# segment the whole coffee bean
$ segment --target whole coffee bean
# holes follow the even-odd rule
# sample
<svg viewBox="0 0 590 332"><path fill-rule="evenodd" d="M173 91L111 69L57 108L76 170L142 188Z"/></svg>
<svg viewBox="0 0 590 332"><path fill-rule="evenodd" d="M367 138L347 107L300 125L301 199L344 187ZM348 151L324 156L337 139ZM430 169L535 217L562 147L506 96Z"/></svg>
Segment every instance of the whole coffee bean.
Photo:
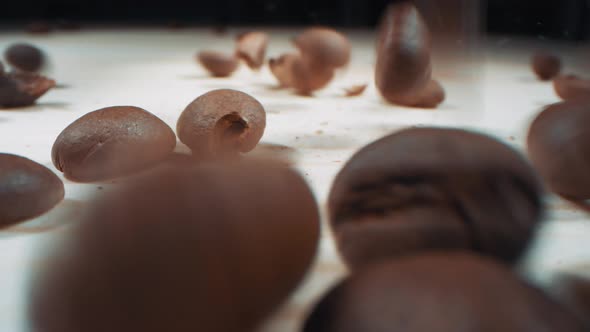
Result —
<svg viewBox="0 0 590 332"><path fill-rule="evenodd" d="M542 214L541 192L532 169L521 155L502 143L484 135L457 129L429 128L409 128L382 138L364 147L347 162L334 181L328 203L331 224L338 247L345 261L351 268L356 269L373 262L427 250L470 250L511 263L517 260L529 243Z"/></svg>
<svg viewBox="0 0 590 332"><path fill-rule="evenodd" d="M60 250L49 255L49 259L33 282L30 317L34 331L55 332L131 332L176 332L199 331L234 332L251 331L283 303L302 280L314 258L318 245L320 226L318 208L307 185L301 177L291 169L268 163L251 163L239 162L235 164L203 164L196 166L166 166L140 175L94 204L87 217L69 234Z"/></svg>
<svg viewBox="0 0 590 332"><path fill-rule="evenodd" d="M265 62L266 53L269 37L267 33L254 31L254 32L245 33L239 36L237 40L236 50L236 54L239 58L243 59L250 68L254 70L259 70Z"/></svg>
<svg viewBox="0 0 590 332"><path fill-rule="evenodd" d="M561 274L553 281L548 290L554 295L555 299L569 309L575 314L586 324L587 328L590 328L590 278L572 274Z"/></svg>
<svg viewBox="0 0 590 332"><path fill-rule="evenodd" d="M32 45L28 44L14 44L6 49L4 56L8 64L9 64L16 69L23 71L32 72L36 72L40 70L44 64L44 59L45 57L42 51L38 48Z"/></svg>
<svg viewBox="0 0 590 332"><path fill-rule="evenodd" d="M586 98L590 97L590 80L580 78L574 75L563 75L555 78L553 82L555 92L558 96L564 100L569 100L573 99Z"/></svg>
<svg viewBox="0 0 590 332"><path fill-rule="evenodd" d="M115 106L101 109L91 112L81 117L65 128L57 138L52 149L52 157L54 165L70 180L81 182L91 182L110 179L127 175L150 167L165 159L172 151L176 144L176 138L172 129L161 120L152 114L140 108L131 106Z"/></svg>
<svg viewBox="0 0 590 332"><path fill-rule="evenodd" d="M527 140L529 156L537 170L551 190L564 198L576 201L582 201L590 198L590 175L587 171L587 166L590 161L590 99L580 99L557 103L548 107L537 116L530 126Z"/></svg>
<svg viewBox="0 0 590 332"><path fill-rule="evenodd" d="M56 85L55 81L40 75L26 72L11 72L0 76L0 107L8 108L29 106L35 103L35 101Z"/></svg>
<svg viewBox="0 0 590 332"><path fill-rule="evenodd" d="M64 186L61 180L51 171L42 165L23 157L9 154L0 153L0 227L4 227L18 223L39 216L50 210L64 198Z"/></svg>
<svg viewBox="0 0 590 332"><path fill-rule="evenodd" d="M333 29L320 27L308 28L295 38L293 42L299 49L304 60L313 68L337 68L346 66L350 62L351 54L351 44L347 37L341 33Z"/></svg>
<svg viewBox="0 0 590 332"><path fill-rule="evenodd" d="M0 76L4 75L5 73L5 69L3 64L0 60Z"/></svg>
<svg viewBox="0 0 590 332"><path fill-rule="evenodd" d="M285 88L293 86L293 79L292 70L293 62L300 58L300 54L288 53L282 55L277 58L271 58L269 61L269 67L272 73L278 81L280 86Z"/></svg>
<svg viewBox="0 0 590 332"><path fill-rule="evenodd" d="M197 54L197 59L206 70L212 75L218 77L228 77L232 75L239 66L239 62L237 58L233 55L229 55L221 52L213 51L202 51Z"/></svg>
<svg viewBox="0 0 590 332"><path fill-rule="evenodd" d="M431 253L382 263L357 272L331 290L320 302L308 318L303 329L304 332L355 332L360 331L383 332L495 332L499 331L510 332L585 332L581 322L569 312L539 290L527 284L507 268L493 261L473 255Z"/></svg>
<svg viewBox="0 0 590 332"><path fill-rule="evenodd" d="M377 48L377 59L375 71L375 82L380 93L388 102L403 105L413 106L417 95L424 89L431 80L431 61L430 57L431 47L430 34L426 25L416 7L411 2L400 2L388 6L381 23Z"/></svg>
<svg viewBox="0 0 590 332"><path fill-rule="evenodd" d="M558 75L561 69L561 61L558 57L551 54L543 53L536 53L532 58L531 64L533 71L539 79L544 81L553 79L554 77Z"/></svg>
<svg viewBox="0 0 590 332"><path fill-rule="evenodd" d="M263 135L266 124L266 114L263 106L255 99L249 95L239 91L227 89L209 91L196 99L187 106L181 115L177 123L177 133L180 141L188 146L195 156L211 157L233 155L250 151L257 145Z"/></svg>

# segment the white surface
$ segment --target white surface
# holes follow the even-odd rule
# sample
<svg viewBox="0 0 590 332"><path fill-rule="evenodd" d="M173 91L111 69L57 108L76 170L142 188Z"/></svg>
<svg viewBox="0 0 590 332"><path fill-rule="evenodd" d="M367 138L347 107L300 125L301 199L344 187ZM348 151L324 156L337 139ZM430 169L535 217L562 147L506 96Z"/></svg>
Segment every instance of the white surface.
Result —
<svg viewBox="0 0 590 332"><path fill-rule="evenodd" d="M233 51L232 33L221 37L207 30L88 30L34 37L16 33L0 33L0 50L12 42L27 41L43 47L51 57L52 65L49 75L68 87L51 91L34 107L0 112L0 152L15 153L32 159L56 171L51 163L50 152L55 137L70 123L85 113L107 106L132 105L141 107L157 115L174 128L179 114L190 101L209 90L220 88L235 88L251 94L262 102L268 113L264 142L294 148L297 167L310 184L323 209L333 177L353 152L373 140L405 126L416 125L462 126L483 130L521 149L529 122L544 104L557 101L550 84L536 81L528 68L529 52L520 52L516 41L500 40L494 43L495 52L481 52L470 66L437 58L435 72L447 90L448 100L437 110L409 109L383 104L372 85L373 35L367 32L350 32L354 47L352 64L345 73L341 73L328 89L318 93L316 98L294 96L288 91L272 89L275 83L266 68L255 74L243 66L232 79L210 78L193 60L194 53L201 49ZM34 265L33 248L51 232L40 232L46 227L75 221L90 196L108 185L72 183L64 179L67 199L48 215L4 232L0 240L0 331L25 332L26 281ZM540 232L536 246L525 266L534 280L545 282L554 270L574 269L590 262L590 225L585 214L552 197L551 221ZM285 306L265 327L263 331L296 331L308 307L331 285L347 273L338 259L329 233L325 227L318 259L308 280ZM294 31L273 31L269 54L276 55L293 48L287 42ZM358 98L344 98L342 88L362 83L372 83L366 93ZM576 64L574 56L579 50L566 46L559 46L570 64Z"/></svg>

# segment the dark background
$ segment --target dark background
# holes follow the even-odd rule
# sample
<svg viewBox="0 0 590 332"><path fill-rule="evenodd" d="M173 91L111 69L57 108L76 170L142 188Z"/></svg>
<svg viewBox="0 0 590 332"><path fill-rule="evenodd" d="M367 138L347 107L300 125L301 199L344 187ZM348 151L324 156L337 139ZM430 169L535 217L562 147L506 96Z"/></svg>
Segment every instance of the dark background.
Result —
<svg viewBox="0 0 590 332"><path fill-rule="evenodd" d="M193 25L299 25L320 24L347 27L375 26L382 10L392 0L299 0L295 1L275 0L216 0L212 1L186 0L43 0L2 0L0 19L4 22L23 22L37 20L55 21L62 20L99 23L164 24L171 22ZM488 32L498 34L511 34L535 36L545 38L577 40L589 39L589 19L590 7L589 0L558 0L554 1L532 0L482 0L482 22ZM445 0L432 0L432 2L444 6Z"/></svg>

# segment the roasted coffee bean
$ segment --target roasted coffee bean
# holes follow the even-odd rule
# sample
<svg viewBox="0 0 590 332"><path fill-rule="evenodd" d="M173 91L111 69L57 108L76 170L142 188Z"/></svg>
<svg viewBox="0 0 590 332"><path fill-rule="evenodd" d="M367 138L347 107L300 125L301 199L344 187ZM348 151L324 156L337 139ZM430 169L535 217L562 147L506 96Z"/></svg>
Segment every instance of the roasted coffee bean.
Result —
<svg viewBox="0 0 590 332"><path fill-rule="evenodd" d="M64 186L62 181L51 171L42 165L23 157L9 154L0 153L0 227L9 226L39 216L50 210L64 198Z"/></svg>
<svg viewBox="0 0 590 332"><path fill-rule="evenodd" d="M364 147L347 162L334 181L328 203L331 225L341 254L350 267L355 269L373 262L427 250L468 250L494 257L509 263L515 262L526 248L541 218L542 208L540 187L529 164L519 153L495 139L477 133L456 129L430 128L409 128L385 137Z"/></svg>
<svg viewBox="0 0 590 332"><path fill-rule="evenodd" d="M388 102L408 106L414 106L417 97L431 80L431 47L430 34L427 27L420 14L413 4L409 2L400 2L388 6L381 23L377 48L377 61L375 71L375 82L380 93Z"/></svg>
<svg viewBox="0 0 590 332"><path fill-rule="evenodd" d="M48 22L44 21L34 21L26 25L25 30L27 33L36 34L45 34L50 33L53 29L52 25Z"/></svg>
<svg viewBox="0 0 590 332"><path fill-rule="evenodd" d="M431 80L424 89L415 96L415 101L406 105L409 106L423 108L435 108L445 100L446 95L444 89L440 83L435 80Z"/></svg>
<svg viewBox="0 0 590 332"><path fill-rule="evenodd" d="M8 108L29 106L35 103L35 101L56 85L55 81L37 74L22 72L11 72L0 76L0 107Z"/></svg>
<svg viewBox="0 0 590 332"><path fill-rule="evenodd" d="M345 89L345 95L348 97L353 97L362 95L365 91L368 85L367 84L364 84L360 85L355 85Z"/></svg>
<svg viewBox="0 0 590 332"><path fill-rule="evenodd" d="M38 48L32 45L28 44L14 44L6 49L4 56L7 63L16 69L23 71L32 72L36 72L40 70L44 64L45 57L42 51Z"/></svg>
<svg viewBox="0 0 590 332"><path fill-rule="evenodd" d="M574 75L563 75L555 78L553 82L555 92L558 96L564 100L578 99L583 98L590 98L590 80L580 78Z"/></svg>
<svg viewBox="0 0 590 332"><path fill-rule="evenodd" d="M575 201L582 201L590 199L590 175L587 171L587 166L590 162L590 99L577 99L558 103L549 106L537 116L530 126L527 140L529 156L537 170L543 178L548 187L554 192L563 197Z"/></svg>
<svg viewBox="0 0 590 332"><path fill-rule="evenodd" d="M533 71L537 76L541 80L545 81L553 79L554 77L558 75L561 69L561 60L556 56L550 54L544 53L536 53L532 58L531 64Z"/></svg>
<svg viewBox="0 0 590 332"><path fill-rule="evenodd" d="M242 34L237 38L236 54L239 58L243 59L250 68L254 70L259 70L265 62L266 53L269 37L267 33L254 31Z"/></svg>
<svg viewBox="0 0 590 332"><path fill-rule="evenodd" d="M285 88L289 87L293 87L293 77L292 70L293 62L300 58L299 54L288 53L282 55L277 58L271 58L269 61L269 67L272 73L278 81L280 86Z"/></svg>
<svg viewBox="0 0 590 332"><path fill-rule="evenodd" d="M263 135L266 124L266 113L263 106L250 95L236 90L223 89L211 91L197 98L187 106L181 115L177 123L177 133L180 141L188 146L196 157L215 157L233 155L250 151L257 145Z"/></svg>
<svg viewBox="0 0 590 332"><path fill-rule="evenodd" d="M126 106L115 106L101 109L88 113L75 121L63 130L54 143L52 151L53 164L70 180L81 182L93 182L125 176L150 167L167 158L176 145L176 138L172 129L161 120L152 114L138 107Z"/></svg>
<svg viewBox="0 0 590 332"><path fill-rule="evenodd" d="M554 295L555 299L571 310L575 314L586 324L587 328L590 328L590 277L572 274L561 274L554 280L550 286L550 292Z"/></svg>
<svg viewBox="0 0 590 332"><path fill-rule="evenodd" d="M303 58L313 69L320 68L338 68L346 66L350 62L351 54L351 44L347 37L341 33L333 29L316 27L307 29L294 39L294 43L299 49Z"/></svg>
<svg viewBox="0 0 590 332"><path fill-rule="evenodd" d="M318 209L311 192L301 176L284 166L257 162L239 162L235 164L202 164L195 166L170 165L149 171L131 179L114 191L105 195L91 206L87 217L73 229L56 253L51 253L34 280L30 308L30 319L34 331L55 332L131 332L176 332L199 331L234 332L252 331L287 299L304 277L315 256L318 245L320 226Z"/></svg>
<svg viewBox="0 0 590 332"><path fill-rule="evenodd" d="M202 51L197 54L197 59L206 70L212 75L218 77L229 77L235 72L239 65L239 61L233 54L229 55L221 52L213 51Z"/></svg>
<svg viewBox="0 0 590 332"><path fill-rule="evenodd" d="M383 332L500 332L579 332L586 331L579 320L568 311L539 290L529 285L507 268L493 261L473 255L432 253L382 263L354 273L329 292L319 303L308 318L303 328L303 332L356 332L360 331Z"/></svg>

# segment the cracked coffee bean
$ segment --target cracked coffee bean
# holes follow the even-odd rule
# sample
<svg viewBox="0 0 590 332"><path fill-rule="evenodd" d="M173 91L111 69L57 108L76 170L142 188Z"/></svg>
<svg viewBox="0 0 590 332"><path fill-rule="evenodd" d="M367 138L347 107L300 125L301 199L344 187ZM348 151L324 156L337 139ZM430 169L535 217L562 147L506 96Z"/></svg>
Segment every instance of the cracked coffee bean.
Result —
<svg viewBox="0 0 590 332"><path fill-rule="evenodd" d="M228 77L232 75L237 69L239 65L238 59L233 55L229 55L221 52L213 51L202 51L197 54L197 59L201 64L212 76L219 77Z"/></svg>
<svg viewBox="0 0 590 332"><path fill-rule="evenodd" d="M237 39L236 54L240 59L244 60L249 67L254 70L259 70L265 62L266 53L269 37L267 33L254 31L242 34Z"/></svg>
<svg viewBox="0 0 590 332"><path fill-rule="evenodd" d="M81 182L92 182L111 179L132 174L155 165L167 158L176 145L176 138L172 129L161 120L152 114L140 108L131 106L115 106L101 109L88 113L75 121L63 130L54 143L52 150L52 156L53 164L70 180Z"/></svg>
<svg viewBox="0 0 590 332"><path fill-rule="evenodd" d="M590 176L587 171L587 166L590 161L590 99L581 99L561 102L550 106L540 113L530 126L527 140L529 156L537 170L550 189L557 194L569 200L582 202L590 198Z"/></svg>
<svg viewBox="0 0 590 332"><path fill-rule="evenodd" d="M533 286L528 284L507 268L493 261L475 255L431 253L382 263L372 266L353 274L335 287L319 302L305 323L302 332L356 332L360 331L383 332L498 332L580 332L587 331L579 320L571 313Z"/></svg>
<svg viewBox="0 0 590 332"><path fill-rule="evenodd" d="M40 75L26 72L10 72L0 76L0 107L7 108L23 107L32 105L49 90L56 85L55 81Z"/></svg>
<svg viewBox="0 0 590 332"><path fill-rule="evenodd" d="M45 57L42 51L38 48L32 45L28 44L14 44L7 48L4 54L5 59L7 63L16 69L21 71L32 72L36 72L40 70L43 66L45 61Z"/></svg>
<svg viewBox="0 0 590 332"><path fill-rule="evenodd" d="M212 157L231 156L250 151L255 148L263 135L266 124L266 113L263 106L253 97L243 92L227 89L209 91L196 99L187 106L181 115L177 123L177 131L180 141L188 146L196 157Z"/></svg>
<svg viewBox="0 0 590 332"><path fill-rule="evenodd" d="M537 76L540 80L545 81L553 79L554 77L558 75L561 69L561 61L558 57L551 54L543 53L538 53L533 56L531 63L533 71Z"/></svg>
<svg viewBox="0 0 590 332"><path fill-rule="evenodd" d="M281 165L258 162L240 162L230 164L206 163L190 166L162 166L131 179L113 191L102 196L92 205L86 218L68 233L56 252L51 252L32 283L30 319L33 330L48 332L164 332L210 331L229 332L252 331L284 303L303 279L315 257L318 246L320 227L318 208L308 186L298 173Z"/></svg>
<svg viewBox="0 0 590 332"><path fill-rule="evenodd" d="M372 262L428 250L470 250L511 263L520 257L530 240L542 215L541 191L533 170L520 154L497 140L480 134L457 129L429 128L413 128L400 131L369 144L354 155L337 175L331 190L328 203L331 224L341 255L351 268L356 269Z"/></svg>
<svg viewBox="0 0 590 332"><path fill-rule="evenodd" d="M50 170L44 166L26 158L19 156L10 154L0 153L0 227L9 226L41 215L50 210L64 199L64 186L62 181Z"/></svg>

